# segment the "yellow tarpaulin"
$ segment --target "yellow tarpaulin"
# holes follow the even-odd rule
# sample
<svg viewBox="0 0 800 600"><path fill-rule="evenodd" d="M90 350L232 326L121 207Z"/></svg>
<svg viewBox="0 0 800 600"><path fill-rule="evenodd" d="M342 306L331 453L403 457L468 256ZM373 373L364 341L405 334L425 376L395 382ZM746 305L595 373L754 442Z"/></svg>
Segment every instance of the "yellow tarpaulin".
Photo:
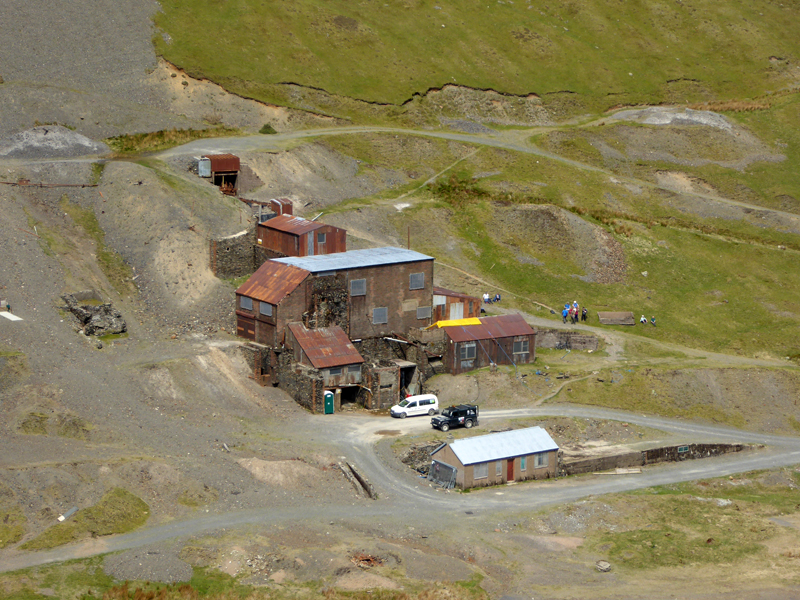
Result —
<svg viewBox="0 0 800 600"><path fill-rule="evenodd" d="M447 327L469 325L480 325L481 323L479 318L464 318L466 319L450 320L445 320L439 321L425 328L426 329Z"/></svg>

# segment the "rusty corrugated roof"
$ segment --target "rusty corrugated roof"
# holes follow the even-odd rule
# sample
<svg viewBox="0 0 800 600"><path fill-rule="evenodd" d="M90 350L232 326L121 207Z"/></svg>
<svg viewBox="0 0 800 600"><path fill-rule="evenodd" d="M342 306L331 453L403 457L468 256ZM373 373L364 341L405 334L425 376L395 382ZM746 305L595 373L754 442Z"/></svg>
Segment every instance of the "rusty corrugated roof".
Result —
<svg viewBox="0 0 800 600"><path fill-rule="evenodd" d="M467 325L444 328L446 335L456 342L503 338L534 334L534 331L521 315L517 314L496 316L480 318L480 325Z"/></svg>
<svg viewBox="0 0 800 600"><path fill-rule="evenodd" d="M288 326L298 343L313 365L317 369L363 363L364 360L358 351L341 328L337 326L309 330L301 323L290 323Z"/></svg>
<svg viewBox="0 0 800 600"><path fill-rule="evenodd" d="M209 159L212 172L228 172L239 171L240 167L240 160L238 156L228 153L223 154L210 154L203 156L208 159Z"/></svg>
<svg viewBox="0 0 800 600"><path fill-rule="evenodd" d="M294 290L311 273L302 269L270 260L266 262L243 284L236 290L236 294L245 296L275 305L279 304L281 300Z"/></svg>
<svg viewBox="0 0 800 600"><path fill-rule="evenodd" d="M455 291L440 287L433 287L431 292L435 295L440 295L450 297L454 297L463 299L474 300L481 302L481 299L475 296L472 296L468 294Z"/></svg>
<svg viewBox="0 0 800 600"><path fill-rule="evenodd" d="M324 223L314 222L297 216L282 214L260 224L264 227L292 234L299 235L324 227Z"/></svg>

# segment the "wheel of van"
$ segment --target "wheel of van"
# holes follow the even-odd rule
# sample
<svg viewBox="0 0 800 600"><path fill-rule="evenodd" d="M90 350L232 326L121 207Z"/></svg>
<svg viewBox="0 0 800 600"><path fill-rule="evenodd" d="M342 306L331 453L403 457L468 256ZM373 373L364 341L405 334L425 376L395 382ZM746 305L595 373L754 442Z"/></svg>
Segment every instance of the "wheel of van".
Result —
<svg viewBox="0 0 800 600"><path fill-rule="evenodd" d="M440 429L441 429L442 432L447 432L449 429L449 425L447 424L443 424Z"/></svg>
<svg viewBox="0 0 800 600"><path fill-rule="evenodd" d="M407 414L406 412L402 412L401 414L400 412L400 418L402 419L406 418Z"/></svg>
<svg viewBox="0 0 800 600"><path fill-rule="evenodd" d="M429 416L433 416L434 415L436 411L433 409L429 409L428 414Z"/></svg>
<svg viewBox="0 0 800 600"><path fill-rule="evenodd" d="M472 428L473 424L473 421L471 420L466 420L465 424L465 428L470 429L468 428Z"/></svg>

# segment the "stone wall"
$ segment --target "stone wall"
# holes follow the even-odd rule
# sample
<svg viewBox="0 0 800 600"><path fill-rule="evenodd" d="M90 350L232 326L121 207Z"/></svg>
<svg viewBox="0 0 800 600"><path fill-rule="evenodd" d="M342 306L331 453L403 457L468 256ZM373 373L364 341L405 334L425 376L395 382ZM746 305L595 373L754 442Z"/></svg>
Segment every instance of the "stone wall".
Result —
<svg viewBox="0 0 800 600"><path fill-rule="evenodd" d="M586 351L589 350L596 351L598 347L598 338L592 335L575 330L575 331L556 329L537 329L536 344L537 348L582 350Z"/></svg>
<svg viewBox="0 0 800 600"><path fill-rule="evenodd" d="M299 405L313 413L324 413L324 387L322 374L318 371L298 364L292 364L292 355L288 352L282 352L278 357L275 376L280 387L296 401Z"/></svg>
<svg viewBox="0 0 800 600"><path fill-rule="evenodd" d="M251 274L254 270L255 225L251 225L248 229L233 235L218 239L212 239L209 243L209 251L210 269L218 278L233 278Z"/></svg>
<svg viewBox="0 0 800 600"><path fill-rule="evenodd" d="M256 270L268 260L273 259L286 257L286 255L276 251L269 249L257 244L255 244L253 248L253 270Z"/></svg>
<svg viewBox="0 0 800 600"><path fill-rule="evenodd" d="M671 462L704 458L721 455L726 453L737 452L750 448L741 444L685 444L687 445L663 447L608 456L571 460L565 460L559 452L559 473L565 475L572 475L590 472L606 471L618 468L640 467L645 465L663 462Z"/></svg>

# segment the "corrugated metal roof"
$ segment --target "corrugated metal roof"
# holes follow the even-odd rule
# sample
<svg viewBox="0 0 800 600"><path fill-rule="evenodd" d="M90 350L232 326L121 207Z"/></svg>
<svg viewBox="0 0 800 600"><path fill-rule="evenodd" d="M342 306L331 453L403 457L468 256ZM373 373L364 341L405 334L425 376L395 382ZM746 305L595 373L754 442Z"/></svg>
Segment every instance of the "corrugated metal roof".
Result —
<svg viewBox="0 0 800 600"><path fill-rule="evenodd" d="M480 318L480 325L467 325L445 328L446 335L456 342L503 338L518 336L529 335L535 332L519 313Z"/></svg>
<svg viewBox="0 0 800 600"><path fill-rule="evenodd" d="M309 272L290 265L281 264L273 260L266 262L244 283L236 290L236 294L243 295L261 301L276 305L299 285L308 276Z"/></svg>
<svg viewBox="0 0 800 600"><path fill-rule="evenodd" d="M476 296L472 296L468 294L463 293L439 287L433 287L433 294L470 300L475 300L479 302L482 300Z"/></svg>
<svg viewBox="0 0 800 600"><path fill-rule="evenodd" d="M209 159L211 166L211 171L218 172L238 171L240 168L240 160L238 156L228 153L223 154L209 154L202 157Z"/></svg>
<svg viewBox="0 0 800 600"><path fill-rule="evenodd" d="M308 330L302 323L290 323L288 326L300 346L308 357L312 364L317 369L364 363L363 358L342 329L336 326Z"/></svg>
<svg viewBox="0 0 800 600"><path fill-rule="evenodd" d="M539 426L462 439L450 443L451 448L463 465L467 465L554 450L558 450L558 446L547 432Z"/></svg>
<svg viewBox="0 0 800 600"><path fill-rule="evenodd" d="M288 257L273 260L288 265L293 265L313 273L342 270L421 261L434 258L411 250L393 247L384 247L342 252L333 254L304 257Z"/></svg>
<svg viewBox="0 0 800 600"><path fill-rule="evenodd" d="M265 222L261 223L261 226L292 234L299 235L318 229L325 226L323 223L315 222L296 216L283 214L275 217Z"/></svg>

